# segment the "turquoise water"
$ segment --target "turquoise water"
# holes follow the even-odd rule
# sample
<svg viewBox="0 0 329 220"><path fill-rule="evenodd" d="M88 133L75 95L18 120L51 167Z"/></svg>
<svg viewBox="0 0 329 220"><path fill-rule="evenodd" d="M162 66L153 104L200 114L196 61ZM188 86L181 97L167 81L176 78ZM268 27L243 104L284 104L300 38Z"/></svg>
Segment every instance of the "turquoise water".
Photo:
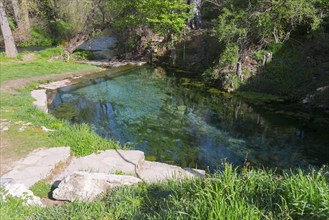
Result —
<svg viewBox="0 0 329 220"><path fill-rule="evenodd" d="M228 162L240 165L247 162L256 165L271 167L287 167L306 166L310 164L319 166L329 163L329 116L307 110L280 104L265 104L259 105L249 104L240 98L215 92L210 92L201 82L188 78L181 73L174 72L166 73L162 69L142 68L127 71L116 77L103 77L86 82L84 86L70 87L59 90L51 107L52 112L58 117L66 118L73 123L89 123L97 133L106 138L111 138L132 148L144 151L148 159L189 167L193 167L215 169L225 157Z"/></svg>

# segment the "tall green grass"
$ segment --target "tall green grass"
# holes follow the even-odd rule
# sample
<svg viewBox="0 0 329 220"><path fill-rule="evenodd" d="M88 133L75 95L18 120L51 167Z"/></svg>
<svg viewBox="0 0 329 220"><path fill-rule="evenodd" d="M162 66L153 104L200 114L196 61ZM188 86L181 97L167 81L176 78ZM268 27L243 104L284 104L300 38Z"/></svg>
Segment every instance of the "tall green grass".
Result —
<svg viewBox="0 0 329 220"><path fill-rule="evenodd" d="M121 188L109 194L105 201L109 204L109 212L114 219L233 219L329 219L329 184L327 174L322 170L308 172L300 170L298 172L288 171L279 176L272 171L259 170L239 171L235 169L231 165L225 164L223 170L211 175L204 179L188 180L181 182L170 182L163 184L150 185L128 188Z"/></svg>
<svg viewBox="0 0 329 220"><path fill-rule="evenodd" d="M75 202L59 207L49 207L42 210L24 206L22 212L27 213L26 218L31 217L35 219L201 219L228 219L232 220L251 219L329 219L329 185L328 168L324 169L305 171L300 170L294 171L285 171L281 176L275 172L261 169L239 170L226 163L222 170L203 179L176 181L170 181L162 183L150 184L145 183L135 186L117 188L104 197L92 203ZM9 210L15 207L2 202L1 209Z"/></svg>

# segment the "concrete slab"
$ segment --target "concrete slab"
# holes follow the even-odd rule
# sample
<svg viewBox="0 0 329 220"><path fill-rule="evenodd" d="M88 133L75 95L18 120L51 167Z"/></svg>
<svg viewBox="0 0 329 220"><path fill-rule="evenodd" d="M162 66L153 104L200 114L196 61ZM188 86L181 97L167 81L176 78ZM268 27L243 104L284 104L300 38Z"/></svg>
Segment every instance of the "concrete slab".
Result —
<svg viewBox="0 0 329 220"><path fill-rule="evenodd" d="M159 182L170 179L174 179L177 180L187 178L203 177L205 175L205 171L193 169L184 169L180 167L172 165L156 162L145 161L140 169L138 173L139 177L148 183L152 183Z"/></svg>
<svg viewBox="0 0 329 220"><path fill-rule="evenodd" d="M70 147L59 147L57 148L52 148L35 151L31 153L25 158L17 162L13 170L3 175L1 178L8 178L13 179L14 183L23 184L28 188L29 188L34 184L39 181L45 178L49 175L51 171L59 162L64 161L70 156Z"/></svg>
<svg viewBox="0 0 329 220"><path fill-rule="evenodd" d="M77 171L97 172L110 174L114 174L117 172L123 172L121 173L137 176L138 171L144 162L145 158L143 151L131 150L107 150L97 154L91 154L91 155L79 158L74 158L70 164L63 173L58 176L54 179L54 182L61 181L65 177Z"/></svg>

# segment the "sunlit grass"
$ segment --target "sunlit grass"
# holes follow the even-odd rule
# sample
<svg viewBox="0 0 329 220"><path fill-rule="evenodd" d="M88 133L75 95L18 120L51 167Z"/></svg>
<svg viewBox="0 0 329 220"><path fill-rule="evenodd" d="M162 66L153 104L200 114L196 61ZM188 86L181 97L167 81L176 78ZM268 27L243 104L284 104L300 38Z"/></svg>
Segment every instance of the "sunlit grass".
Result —
<svg viewBox="0 0 329 220"><path fill-rule="evenodd" d="M25 219L29 217L36 219L201 219L228 219L232 220L245 219L329 219L329 182L326 169L303 171L287 171L280 175L273 170L268 171L260 169L237 169L228 164L224 164L222 170L203 179L198 179L149 184L144 183L137 186L122 187L108 193L108 195L91 203L75 202L59 207L49 207L44 209L29 207L19 207L26 215L22 218L21 214L13 210L14 215L9 211L18 207L10 203L1 203L1 209L6 211L6 215L20 219Z"/></svg>
<svg viewBox="0 0 329 220"><path fill-rule="evenodd" d="M4 53L0 53L0 60L1 64L0 71L1 75L0 79L0 83L10 80L21 78L27 78L36 76L40 76L54 74L66 73L70 72L86 70L98 70L99 68L89 65L81 64L77 64L74 62L65 62L61 60L52 60L51 58L55 56L61 56L63 53L63 49L59 48L51 48L42 51L36 52L24 52L20 54L17 58L8 58L4 56ZM34 57L31 61L25 62L23 60L23 56L30 55Z"/></svg>

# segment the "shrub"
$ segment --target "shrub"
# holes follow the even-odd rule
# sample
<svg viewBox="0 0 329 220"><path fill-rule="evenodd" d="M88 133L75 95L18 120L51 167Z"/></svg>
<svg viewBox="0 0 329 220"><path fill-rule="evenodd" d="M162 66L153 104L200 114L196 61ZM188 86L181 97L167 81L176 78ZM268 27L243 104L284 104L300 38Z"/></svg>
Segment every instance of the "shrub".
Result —
<svg viewBox="0 0 329 220"><path fill-rule="evenodd" d="M51 46L54 44L54 40L52 36L46 31L38 28L37 27L33 27L30 32L31 36L31 37L29 40L21 42L17 45L20 47L41 46Z"/></svg>

